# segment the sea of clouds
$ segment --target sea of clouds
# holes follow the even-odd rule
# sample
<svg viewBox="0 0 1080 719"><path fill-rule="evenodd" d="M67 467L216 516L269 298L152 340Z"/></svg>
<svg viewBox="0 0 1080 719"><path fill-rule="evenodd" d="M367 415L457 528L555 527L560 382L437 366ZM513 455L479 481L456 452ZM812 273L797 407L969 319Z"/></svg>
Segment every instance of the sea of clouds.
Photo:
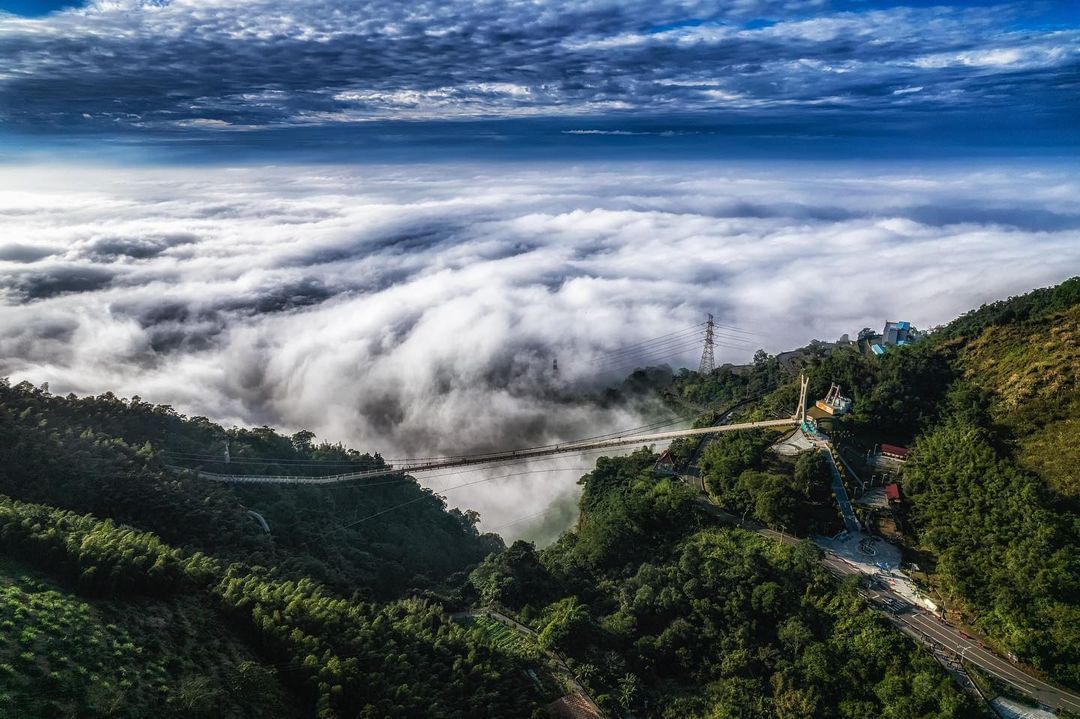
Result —
<svg viewBox="0 0 1080 719"><path fill-rule="evenodd" d="M0 376L49 384L53 392L135 394L225 423L311 429L320 437L393 458L455 454L561 441L640 425L649 420L632 407L606 408L584 398L622 376L606 352L701 322L706 312L753 335L717 349L718 361L745 363L759 346L773 353L901 318L929 328L984 302L1063 280L1080 271L1080 176L1056 167L921 168L828 165L488 164L469 166L186 168L3 167L0 171ZM570 522L576 479L592 458L558 459L565 471L505 477L447 493L449 504L478 509L488 529L531 515L504 531L534 537L538 526ZM515 470L434 477L430 486L443 488ZM698 349L690 346L669 361L695 367Z"/></svg>

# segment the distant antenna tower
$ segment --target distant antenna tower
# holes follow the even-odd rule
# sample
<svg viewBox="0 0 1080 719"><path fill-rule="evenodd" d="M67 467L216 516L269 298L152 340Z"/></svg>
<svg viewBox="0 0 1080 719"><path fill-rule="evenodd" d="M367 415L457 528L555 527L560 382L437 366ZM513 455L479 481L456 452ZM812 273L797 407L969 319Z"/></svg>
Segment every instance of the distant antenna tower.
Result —
<svg viewBox="0 0 1080 719"><path fill-rule="evenodd" d="M699 367L699 374L707 374L713 372L715 368L714 349L714 322L713 315L710 313L707 320L703 351Z"/></svg>
<svg viewBox="0 0 1080 719"><path fill-rule="evenodd" d="M559 369L557 357L553 359L552 367L554 375L558 376L559 372Z"/></svg>

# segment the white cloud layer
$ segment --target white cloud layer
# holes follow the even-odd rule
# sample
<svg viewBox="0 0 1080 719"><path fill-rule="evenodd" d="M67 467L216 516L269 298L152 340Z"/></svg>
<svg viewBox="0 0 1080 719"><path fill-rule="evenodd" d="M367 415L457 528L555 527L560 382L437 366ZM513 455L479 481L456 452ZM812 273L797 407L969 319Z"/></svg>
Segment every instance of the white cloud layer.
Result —
<svg viewBox="0 0 1080 719"><path fill-rule="evenodd" d="M50 384L54 392L134 394L224 422L311 429L321 437L392 457L440 455L566 440L638 425L642 418L628 410L604 410L576 396L618 376L599 360L605 351L695 324L709 311L721 322L757 333L753 347L718 347L718 360L745 363L757 346L776 352L898 318L931 327L983 302L1056 282L1080 271L1080 179L1075 171L1022 168L906 171L821 165L713 167L691 164L610 166L347 167L114 169L66 167L0 168L0 375ZM541 510L575 489L573 471L517 476L453 492L449 501L481 510L489 528ZM446 487L474 476L433 478L433 486ZM678 359L693 367L697 350L689 348ZM506 527L511 536L545 519ZM586 467L589 460L568 458L559 466ZM553 378L549 366L557 356L562 375Z"/></svg>

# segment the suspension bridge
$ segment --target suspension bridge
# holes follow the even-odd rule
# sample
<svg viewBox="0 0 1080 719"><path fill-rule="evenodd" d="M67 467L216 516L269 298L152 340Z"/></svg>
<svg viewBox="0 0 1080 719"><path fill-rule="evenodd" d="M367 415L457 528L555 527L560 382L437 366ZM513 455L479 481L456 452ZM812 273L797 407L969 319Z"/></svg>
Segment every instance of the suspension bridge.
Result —
<svg viewBox="0 0 1080 719"><path fill-rule="evenodd" d="M801 380L799 403L790 417L679 430L641 433L640 429L554 444L475 454L402 460L379 468L316 476L294 475L225 474L169 465L171 470L195 472L204 479L217 482L251 484L279 484L332 485L391 475L409 475L454 468L515 462L636 445L647 445L681 438L755 429L792 427L804 421L808 381L804 376ZM705 342L700 371L709 373L713 368L713 346L718 343L716 327L711 314L700 333ZM668 346L669 340L666 335L658 346L655 339L646 341L639 357L654 359L657 346L665 347L667 351L683 351L682 336L676 337L674 345ZM690 329L696 343L699 326Z"/></svg>
<svg viewBox="0 0 1080 719"><path fill-rule="evenodd" d="M658 433L623 436L599 440L572 441L565 443L497 452L406 461L382 468L324 476L223 474L172 467L179 470L196 471L200 477L211 481L237 483L313 484L334 484L396 474L415 474L430 471L477 465L503 463L509 461L518 461L632 445L642 445L679 438L751 429L791 427L802 421L794 416L790 418L758 421Z"/></svg>
<svg viewBox="0 0 1080 719"><path fill-rule="evenodd" d="M799 399L793 415L783 418L659 432L654 430L686 419L651 424L622 432L555 444L468 455L399 460L380 468L321 476L222 474L168 464L171 470L197 473L201 478L216 482L241 484L342 485L362 479L395 476L398 483L407 475L459 468L494 466L564 455L581 454L632 445L645 445L687 437L696 437L746 430L805 426L809 380L804 374L800 379ZM1080 709L1080 697L1045 682L996 654L960 630L905 603L902 610L893 610L890 619L903 631L938 654L944 653L969 662L1044 705L1072 710ZM620 370L683 353L703 338L705 346L699 369L703 374L714 370L713 345L720 344L711 314L708 321L692 328L642 342L627 350L619 350L599 369ZM842 576L861 573L833 555L826 554L822 560L827 569ZM421 495L343 525L351 527L427 498ZM846 496L837 494L848 531L860 531L849 505L845 510ZM438 490L443 493L494 479L551 470L533 470L476 480ZM872 601L893 597L892 592L887 587L865 594ZM706 502L711 511L748 528L745 522ZM843 486L831 455L826 451L834 476L834 490ZM495 527L493 531L549 511L543 510ZM261 516L253 512L264 532L270 530ZM205 455L187 455L190 461L213 459ZM781 534L779 541L793 543L800 540ZM768 529L756 528L762 534L775 537L776 533ZM476 470L458 469L435 477ZM359 486L379 486L384 483L376 482ZM732 340L745 339L735 334ZM558 372L557 359L552 366Z"/></svg>

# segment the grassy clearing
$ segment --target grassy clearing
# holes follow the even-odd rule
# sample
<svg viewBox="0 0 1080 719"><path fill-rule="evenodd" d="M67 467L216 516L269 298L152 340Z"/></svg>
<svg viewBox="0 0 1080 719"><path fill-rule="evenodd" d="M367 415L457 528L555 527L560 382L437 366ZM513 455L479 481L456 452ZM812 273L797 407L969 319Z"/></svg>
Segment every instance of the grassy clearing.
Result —
<svg viewBox="0 0 1080 719"><path fill-rule="evenodd" d="M962 349L960 363L968 380L996 396L995 418L1010 430L1017 442L1017 458L1023 467L1039 474L1054 490L1066 497L1080 497L1080 482L1074 469L1080 462L1080 445L1074 440L1080 426L1080 343L1080 305L1066 311L1020 324L992 327Z"/></svg>
<svg viewBox="0 0 1080 719"><path fill-rule="evenodd" d="M540 690L546 697L545 702L554 700L565 694L565 688L557 678L558 673L547 654L539 645L535 638L514 629L495 619L485 616L475 616L466 620L467 625L480 641L502 652L522 659L534 667L528 675L531 681L539 685Z"/></svg>
<svg viewBox="0 0 1080 719"><path fill-rule="evenodd" d="M472 619L471 625L483 638L484 642L503 652L529 661L538 662L543 661L546 656L537 643L535 639L509 627L501 622L486 616L477 616Z"/></svg>

